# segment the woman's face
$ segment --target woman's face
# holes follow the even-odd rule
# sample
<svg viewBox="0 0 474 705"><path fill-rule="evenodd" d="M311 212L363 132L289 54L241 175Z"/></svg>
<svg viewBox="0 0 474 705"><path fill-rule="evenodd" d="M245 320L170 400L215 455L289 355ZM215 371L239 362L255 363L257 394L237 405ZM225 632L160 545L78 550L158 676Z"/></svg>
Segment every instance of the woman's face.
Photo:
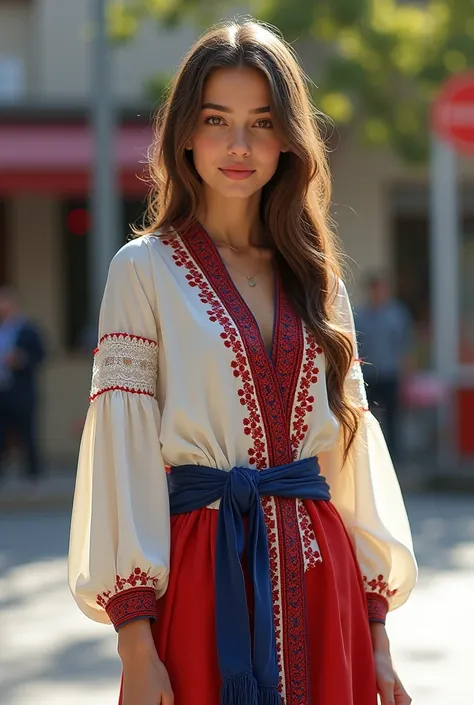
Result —
<svg viewBox="0 0 474 705"><path fill-rule="evenodd" d="M270 93L267 81L262 73L252 68L217 69L210 75L205 84L199 122L187 148L192 148L195 167L203 181L208 187L227 198L248 198L260 190L275 174L284 144L273 126L270 109Z"/></svg>

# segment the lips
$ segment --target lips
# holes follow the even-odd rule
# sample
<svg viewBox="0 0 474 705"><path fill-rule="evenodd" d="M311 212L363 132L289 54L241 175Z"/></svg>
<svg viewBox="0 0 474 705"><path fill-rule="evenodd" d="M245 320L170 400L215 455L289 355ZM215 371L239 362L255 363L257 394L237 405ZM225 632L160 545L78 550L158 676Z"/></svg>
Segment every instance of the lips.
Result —
<svg viewBox="0 0 474 705"><path fill-rule="evenodd" d="M255 170L246 169L243 165L231 165L231 166L218 169L228 178L234 180L244 180L248 178L254 174Z"/></svg>

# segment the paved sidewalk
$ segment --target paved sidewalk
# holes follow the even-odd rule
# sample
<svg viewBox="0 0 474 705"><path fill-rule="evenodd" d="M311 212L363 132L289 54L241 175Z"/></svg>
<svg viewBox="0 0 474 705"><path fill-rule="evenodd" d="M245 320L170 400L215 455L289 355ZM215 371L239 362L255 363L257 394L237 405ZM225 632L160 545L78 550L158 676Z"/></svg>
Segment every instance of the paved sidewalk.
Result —
<svg viewBox="0 0 474 705"><path fill-rule="evenodd" d="M420 568L419 584L407 604L389 616L388 625L395 665L413 698L414 705L471 705L474 701L474 682L472 678L474 611L471 607L474 588L474 496L419 495L408 499L407 504L414 534L415 546Z"/></svg>
<svg viewBox="0 0 474 705"><path fill-rule="evenodd" d="M22 513L8 513L0 516L0 705L116 705L120 669L115 646L115 635L112 629L92 622L82 615L75 605L67 587L66 560L70 516L64 512L28 512Z"/></svg>
<svg viewBox="0 0 474 705"><path fill-rule="evenodd" d="M58 509L69 510L72 504L75 480L75 472L71 469L66 470L68 471L52 473L34 484L27 481L22 478L9 477L0 482L0 512L15 512L27 510L42 510L46 511Z"/></svg>

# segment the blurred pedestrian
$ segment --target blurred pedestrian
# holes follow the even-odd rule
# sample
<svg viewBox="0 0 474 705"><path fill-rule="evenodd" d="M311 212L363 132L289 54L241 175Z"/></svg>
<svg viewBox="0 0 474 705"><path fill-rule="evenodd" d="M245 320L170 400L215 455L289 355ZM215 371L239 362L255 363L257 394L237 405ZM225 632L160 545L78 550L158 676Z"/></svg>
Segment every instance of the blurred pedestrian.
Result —
<svg viewBox="0 0 474 705"><path fill-rule="evenodd" d="M290 47L264 25L248 22L219 25L200 39L187 56L157 122L158 132L151 166L154 186L147 229L123 247L112 260L102 304L89 407L81 445L70 540L69 582L78 605L91 619L115 624L123 667L121 705L275 705L310 702L314 705L376 705L378 688L384 704L408 705L410 700L393 668L385 626L385 613L406 601L416 581L416 567L405 509L380 427L368 412L356 347L352 313L329 223L330 179L325 150L301 70Z"/></svg>
<svg viewBox="0 0 474 705"><path fill-rule="evenodd" d="M367 298L365 306L359 310L356 316L356 326L359 343L359 353L363 362L363 373L367 388L367 395L370 408L380 417L389 449L393 458L398 459L400 455L399 413L402 385L405 378L411 371L412 364L413 342L412 320L407 308L393 296L386 276L378 274L368 277L366 290Z"/></svg>
<svg viewBox="0 0 474 705"><path fill-rule="evenodd" d="M2 287L0 291L0 478L2 467L1 463L7 449L8 441L11 437L19 444L24 455L24 476L34 483L40 479L41 473L37 433L37 378L39 366L46 354L42 336L37 327L22 310L17 293L12 288Z"/></svg>

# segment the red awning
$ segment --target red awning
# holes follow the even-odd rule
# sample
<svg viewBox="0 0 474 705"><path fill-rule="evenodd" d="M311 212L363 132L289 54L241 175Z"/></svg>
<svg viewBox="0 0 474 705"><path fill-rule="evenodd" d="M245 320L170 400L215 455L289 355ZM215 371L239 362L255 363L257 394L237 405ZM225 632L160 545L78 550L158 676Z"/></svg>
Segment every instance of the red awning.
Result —
<svg viewBox="0 0 474 705"><path fill-rule="evenodd" d="M0 193L37 192L83 193L88 191L93 165L93 153L94 147L92 129L87 125L0 125ZM147 187L140 178L145 169L147 151L152 140L152 134L150 126L125 125L117 128L116 145L116 157L122 190L128 193L142 193Z"/></svg>

